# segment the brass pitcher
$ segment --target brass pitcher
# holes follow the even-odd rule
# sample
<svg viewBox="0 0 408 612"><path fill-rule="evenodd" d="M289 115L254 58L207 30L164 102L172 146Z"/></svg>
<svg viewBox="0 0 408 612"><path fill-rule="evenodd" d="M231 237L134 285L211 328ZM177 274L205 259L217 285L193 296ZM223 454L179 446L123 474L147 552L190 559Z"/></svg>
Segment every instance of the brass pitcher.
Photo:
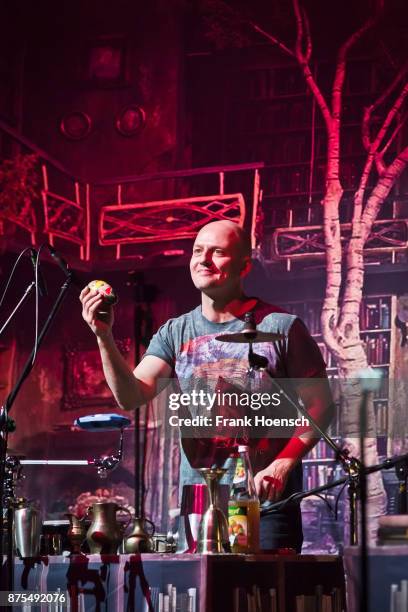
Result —
<svg viewBox="0 0 408 612"><path fill-rule="evenodd" d="M87 512L92 514L92 522L87 532L86 537L91 554L99 553L100 554L117 554L118 548L122 540L124 531L128 526L132 518L130 511L125 508L120 506L113 502L97 502L90 507ZM116 514L120 509L129 515L129 520L123 528L116 518Z"/></svg>
<svg viewBox="0 0 408 612"><path fill-rule="evenodd" d="M129 554L154 552L154 543L152 537L155 531L155 526L150 520L140 517L135 517L133 520L133 527L131 533L125 538L124 545L124 551Z"/></svg>
<svg viewBox="0 0 408 612"><path fill-rule="evenodd" d="M81 546L84 541L86 537L85 516L82 519L71 513L67 513L63 516L65 516L69 519L70 525L67 535L70 543L71 549L71 553L76 554L81 554Z"/></svg>

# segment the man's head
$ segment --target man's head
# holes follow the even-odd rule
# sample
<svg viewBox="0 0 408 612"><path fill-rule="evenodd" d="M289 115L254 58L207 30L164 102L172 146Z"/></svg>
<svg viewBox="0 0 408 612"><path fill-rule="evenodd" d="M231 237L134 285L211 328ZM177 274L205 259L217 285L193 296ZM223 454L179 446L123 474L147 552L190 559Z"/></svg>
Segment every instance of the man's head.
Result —
<svg viewBox="0 0 408 612"><path fill-rule="evenodd" d="M241 280L250 270L251 262L251 246L249 237L236 223L226 220L209 223L200 229L196 237L193 248L193 252L190 264L190 270L193 282L197 289L208 295L228 295L240 290Z"/></svg>

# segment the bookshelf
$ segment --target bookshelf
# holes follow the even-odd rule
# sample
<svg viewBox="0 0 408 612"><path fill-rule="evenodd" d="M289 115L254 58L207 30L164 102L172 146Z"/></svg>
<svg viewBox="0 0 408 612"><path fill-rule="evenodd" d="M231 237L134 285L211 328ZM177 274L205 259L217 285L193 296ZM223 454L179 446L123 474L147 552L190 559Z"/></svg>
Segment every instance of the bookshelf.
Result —
<svg viewBox="0 0 408 612"><path fill-rule="evenodd" d="M393 426L394 416L390 384L395 375L395 354L397 342L397 331L394 323L397 310L397 297L390 295L374 295L365 297L361 305L360 316L360 334L367 353L368 363L371 367L381 369L383 374L380 389L373 395L377 432L377 445L379 456L383 457L392 453L390 432ZM336 501L341 491L333 490L325 496L326 500L333 508L338 505L338 526L333 525L333 520L327 504L319 498L312 498L303 502L304 527L305 543L307 552L322 552L342 548L343 514L347 501ZM343 470L335 461L334 452L321 439L303 461L304 490L313 488L344 476ZM320 322L320 314L322 304L320 300L295 301L284 304L284 308L304 321L319 347L326 363L328 376L333 382L338 376L336 365L322 338ZM340 428L339 415L341 407L337 403L339 409L329 431L331 436L339 441ZM336 403L340 400L335 396Z"/></svg>

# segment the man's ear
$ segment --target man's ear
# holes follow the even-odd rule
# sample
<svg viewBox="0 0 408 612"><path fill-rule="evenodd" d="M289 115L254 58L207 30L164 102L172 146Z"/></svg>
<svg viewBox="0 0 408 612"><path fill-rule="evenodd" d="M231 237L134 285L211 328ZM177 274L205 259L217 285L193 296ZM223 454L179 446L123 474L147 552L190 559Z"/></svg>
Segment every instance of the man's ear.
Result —
<svg viewBox="0 0 408 612"><path fill-rule="evenodd" d="M241 277L245 277L250 271L252 267L252 261L251 257L247 256L243 259L240 275Z"/></svg>

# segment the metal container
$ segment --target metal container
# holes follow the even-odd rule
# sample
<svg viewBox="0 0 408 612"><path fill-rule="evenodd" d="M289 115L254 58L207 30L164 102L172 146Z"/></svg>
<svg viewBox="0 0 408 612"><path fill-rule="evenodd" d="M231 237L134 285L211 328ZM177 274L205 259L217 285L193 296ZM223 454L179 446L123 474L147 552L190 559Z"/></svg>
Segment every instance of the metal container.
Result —
<svg viewBox="0 0 408 612"><path fill-rule="evenodd" d="M68 517L70 525L67 534L72 554L81 554L81 547L86 537L87 531L85 522L85 518L80 518L75 515L71 513L66 513L65 516Z"/></svg>
<svg viewBox="0 0 408 612"><path fill-rule="evenodd" d="M40 556L50 556L61 555L63 550L62 541L62 536L59 534L53 533L55 534L42 534L40 537Z"/></svg>
<svg viewBox="0 0 408 612"><path fill-rule="evenodd" d="M228 522L225 514L219 506L219 482L228 470L220 468L202 468L198 470L206 481L209 497L209 505L200 522L197 539L197 552L203 554L211 554L216 553L231 552L228 530Z"/></svg>
<svg viewBox="0 0 408 612"><path fill-rule="evenodd" d="M176 553L176 542L172 534L154 534L152 537L154 548L154 552L161 553Z"/></svg>
<svg viewBox="0 0 408 612"><path fill-rule="evenodd" d="M87 532L86 537L91 554L99 553L100 554L117 554L118 548L122 540L124 531L128 526L132 518L131 514L129 510L120 506L113 502L97 502L88 509L92 514L93 520ZM120 510L126 512L129 516L128 521L124 528L117 520L116 514Z"/></svg>
<svg viewBox="0 0 408 612"><path fill-rule="evenodd" d="M208 488L206 484L199 484L183 485L181 504L177 548L178 553L188 552L193 553L197 551L197 542L199 526L202 518L209 506L209 499ZM229 485L218 485L218 504L224 513L227 513L229 493Z"/></svg>
<svg viewBox="0 0 408 612"><path fill-rule="evenodd" d="M145 553L154 552L154 543L152 537L154 535L155 527L151 521L144 517L135 517L133 520L133 524L131 532L124 540L124 551L128 554Z"/></svg>
<svg viewBox="0 0 408 612"><path fill-rule="evenodd" d="M41 526L42 526L39 510L33 504L28 504L21 507L17 507L14 512L14 527L15 545L18 555L23 558L35 557L39 555L40 547Z"/></svg>

